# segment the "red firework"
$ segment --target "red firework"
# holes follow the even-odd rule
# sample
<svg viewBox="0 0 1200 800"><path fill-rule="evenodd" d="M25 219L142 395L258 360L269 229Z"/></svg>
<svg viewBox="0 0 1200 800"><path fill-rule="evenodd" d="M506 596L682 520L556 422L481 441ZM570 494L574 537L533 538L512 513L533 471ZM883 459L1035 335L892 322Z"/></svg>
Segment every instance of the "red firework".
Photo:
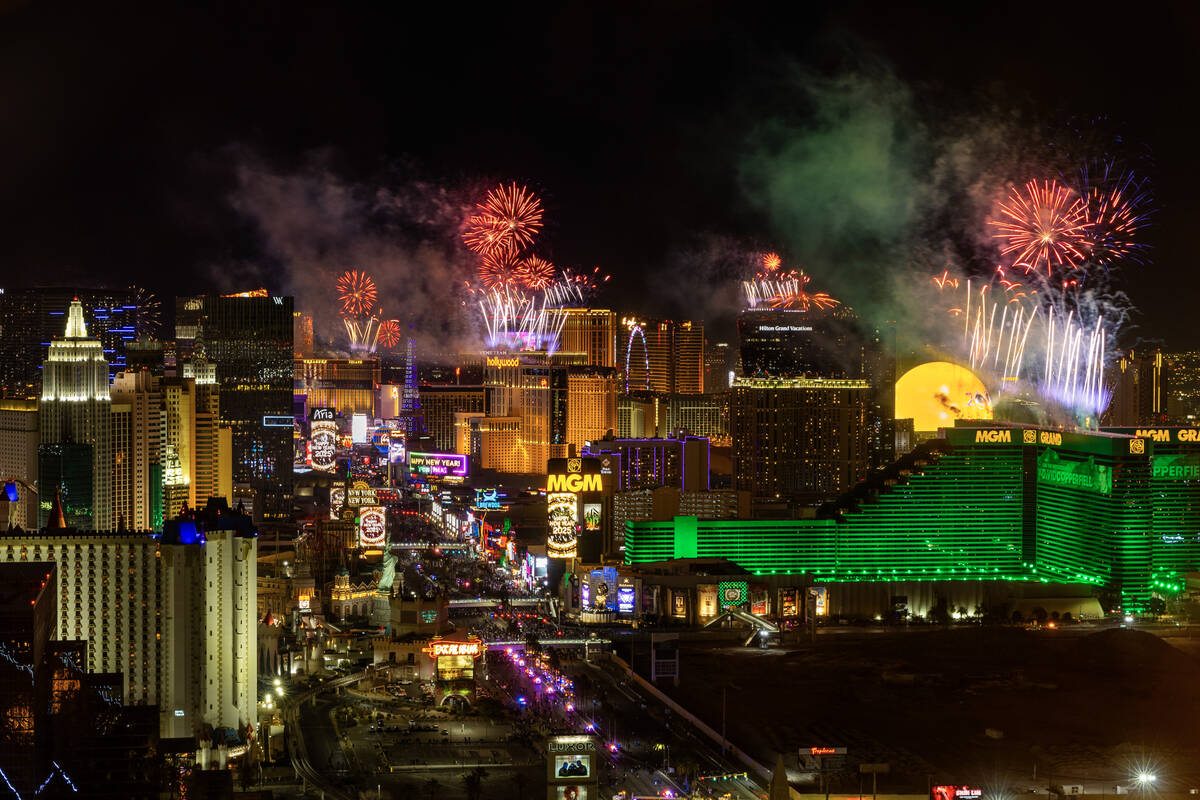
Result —
<svg viewBox="0 0 1200 800"><path fill-rule="evenodd" d="M482 284L488 288L503 288L510 285L516 281L516 275L522 262L511 249L497 249L485 254L478 271L478 275Z"/></svg>
<svg viewBox="0 0 1200 800"><path fill-rule="evenodd" d="M388 319L380 323L378 334L378 339L379 343L388 348L393 348L401 341L402 335L402 329L399 320L395 319Z"/></svg>
<svg viewBox="0 0 1200 800"><path fill-rule="evenodd" d="M339 278L336 285L343 313L352 316L365 316L369 315L377 297L377 290L374 282L367 273L354 270L343 272Z"/></svg>
<svg viewBox="0 0 1200 800"><path fill-rule="evenodd" d="M775 252L762 254L761 258L763 269L767 272L774 272L779 270L781 266L781 257Z"/></svg>
<svg viewBox="0 0 1200 800"><path fill-rule="evenodd" d="M1087 227L1085 238L1087 252L1091 260L1106 267L1113 262L1131 256L1140 261L1139 246L1133 235L1145 222L1145 217L1138 214L1134 203L1127 200L1120 185L1109 189L1092 188L1086 194L1084 208Z"/></svg>
<svg viewBox="0 0 1200 800"><path fill-rule="evenodd" d="M1086 259L1088 220L1085 205L1074 191L1051 180L1042 182L1031 181L1021 189L1014 188L1007 199L999 205L998 219L988 221L996 230L995 237L1002 240L1001 253L1006 256L1013 256L1012 265L1021 267L1026 272L1044 270L1049 277L1055 267L1073 269Z"/></svg>
<svg viewBox="0 0 1200 800"><path fill-rule="evenodd" d="M499 249L521 250L532 245L534 237L542 227L542 207L539 199L525 187L514 183L507 186L502 185L488 192L485 202L477 206L478 213L469 218L463 240L467 247L475 252L485 255Z"/></svg>
<svg viewBox="0 0 1200 800"><path fill-rule="evenodd" d="M521 261L514 273L514 278L528 288L537 290L544 289L555 282L555 269L552 263L537 256L529 256Z"/></svg>

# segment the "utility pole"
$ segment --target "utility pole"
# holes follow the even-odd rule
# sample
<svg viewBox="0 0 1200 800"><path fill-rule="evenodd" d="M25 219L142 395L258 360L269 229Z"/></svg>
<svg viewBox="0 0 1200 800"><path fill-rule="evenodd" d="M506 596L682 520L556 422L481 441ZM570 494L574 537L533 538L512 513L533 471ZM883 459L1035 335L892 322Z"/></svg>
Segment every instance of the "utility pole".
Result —
<svg viewBox="0 0 1200 800"><path fill-rule="evenodd" d="M723 756L726 752L727 745L726 742L726 700L728 684L722 686L722 738L721 751Z"/></svg>

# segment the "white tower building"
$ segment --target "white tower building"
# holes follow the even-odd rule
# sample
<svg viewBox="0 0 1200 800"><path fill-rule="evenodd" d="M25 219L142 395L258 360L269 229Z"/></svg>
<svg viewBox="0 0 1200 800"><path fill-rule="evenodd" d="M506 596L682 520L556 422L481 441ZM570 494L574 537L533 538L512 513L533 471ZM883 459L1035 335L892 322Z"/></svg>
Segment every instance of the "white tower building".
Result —
<svg viewBox="0 0 1200 800"><path fill-rule="evenodd" d="M88 338L81 303L76 299L70 304L64 338L51 342L48 355L43 367L42 388L39 411L41 444L74 443L92 445L93 516L92 529L111 530L116 527L112 511L110 427L111 406L108 367L99 338ZM39 494L52 498L56 487L39 486Z"/></svg>

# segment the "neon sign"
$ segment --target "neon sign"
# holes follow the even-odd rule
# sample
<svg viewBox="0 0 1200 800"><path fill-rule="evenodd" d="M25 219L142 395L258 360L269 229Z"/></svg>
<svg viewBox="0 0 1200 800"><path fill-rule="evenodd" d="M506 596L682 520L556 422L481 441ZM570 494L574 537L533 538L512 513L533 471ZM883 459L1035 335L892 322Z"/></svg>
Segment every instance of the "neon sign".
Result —
<svg viewBox="0 0 1200 800"><path fill-rule="evenodd" d="M469 656L477 659L482 653L483 644L481 640L472 638L464 642L450 641L434 638L421 650L434 659L446 656Z"/></svg>
<svg viewBox="0 0 1200 800"><path fill-rule="evenodd" d="M577 553L577 531L578 519L577 496L572 493L554 493L547 496L548 517L547 556L554 558L574 558Z"/></svg>
<svg viewBox="0 0 1200 800"><path fill-rule="evenodd" d="M409 452L408 457L409 470L418 474L439 476L446 475L465 476L467 472L467 457L459 454Z"/></svg>
<svg viewBox="0 0 1200 800"><path fill-rule="evenodd" d="M386 538L386 513L383 507L368 507L360 509L359 522L359 544L365 548L382 546Z"/></svg>

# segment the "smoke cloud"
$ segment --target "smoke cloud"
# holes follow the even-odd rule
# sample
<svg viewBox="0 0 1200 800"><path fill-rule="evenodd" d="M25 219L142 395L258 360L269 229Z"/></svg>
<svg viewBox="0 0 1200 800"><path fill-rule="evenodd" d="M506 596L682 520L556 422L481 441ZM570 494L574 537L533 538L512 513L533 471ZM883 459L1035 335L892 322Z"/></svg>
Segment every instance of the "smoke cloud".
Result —
<svg viewBox="0 0 1200 800"><path fill-rule="evenodd" d="M217 283L226 285L234 275L240 288L259 284L296 297L296 309L313 314L316 337L325 348L346 349L348 340L340 319L334 283L343 270L355 269L367 272L376 281L381 319L396 319L417 340L421 353L450 353L479 345L470 315L475 310L464 306L458 290L467 276L466 261L458 247L457 232L465 213L467 192L393 174L375 183L351 181L334 169L330 153L313 154L298 169L279 169L255 153L233 147L236 187L228 201L257 234L260 254L252 263L225 264L213 270Z"/></svg>

